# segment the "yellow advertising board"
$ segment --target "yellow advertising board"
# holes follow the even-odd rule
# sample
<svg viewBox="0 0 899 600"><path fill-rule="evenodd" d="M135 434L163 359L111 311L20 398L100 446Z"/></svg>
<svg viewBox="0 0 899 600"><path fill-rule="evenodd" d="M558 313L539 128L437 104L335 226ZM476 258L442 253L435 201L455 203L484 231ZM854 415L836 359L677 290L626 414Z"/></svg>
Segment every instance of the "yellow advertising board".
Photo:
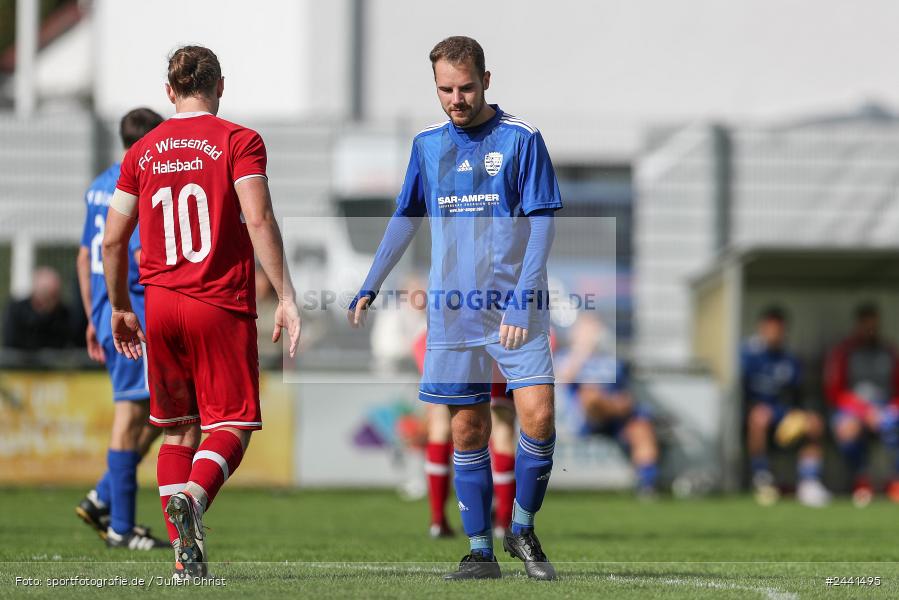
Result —
<svg viewBox="0 0 899 600"><path fill-rule="evenodd" d="M0 374L0 485L93 485L104 471L113 411L111 384L105 372L49 371L7 371ZM260 385L264 430L254 433L249 451L229 485L257 485L288 486L293 484L293 400L290 387L282 382L280 373L262 373ZM142 485L154 486L158 441L140 465L138 478Z"/></svg>

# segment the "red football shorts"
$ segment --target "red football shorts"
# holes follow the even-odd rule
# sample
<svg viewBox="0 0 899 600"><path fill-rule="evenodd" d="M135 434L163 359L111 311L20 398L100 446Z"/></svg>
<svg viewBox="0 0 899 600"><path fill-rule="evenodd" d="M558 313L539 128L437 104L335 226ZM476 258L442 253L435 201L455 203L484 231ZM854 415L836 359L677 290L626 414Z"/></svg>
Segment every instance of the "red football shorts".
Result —
<svg viewBox="0 0 899 600"><path fill-rule="evenodd" d="M515 407L514 402L511 396L506 390L507 383L505 378L500 371L495 362L493 368L493 377L491 385L491 406L496 407L504 407L514 411Z"/></svg>
<svg viewBox="0 0 899 600"><path fill-rule="evenodd" d="M223 426L255 431L262 428L259 398L259 372L256 325L253 317L229 311L158 286L146 286L146 325L148 376L150 391L150 422L156 426L167 427L199 422L203 431L210 431Z"/></svg>

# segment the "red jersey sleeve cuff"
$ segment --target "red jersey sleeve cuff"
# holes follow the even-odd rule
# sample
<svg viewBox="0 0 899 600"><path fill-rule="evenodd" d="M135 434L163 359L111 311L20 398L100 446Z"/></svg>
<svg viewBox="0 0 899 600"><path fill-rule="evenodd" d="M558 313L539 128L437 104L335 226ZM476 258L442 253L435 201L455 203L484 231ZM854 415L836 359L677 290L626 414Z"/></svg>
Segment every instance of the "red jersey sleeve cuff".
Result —
<svg viewBox="0 0 899 600"><path fill-rule="evenodd" d="M234 181L234 186L240 182L251 178L258 177L266 178L267 180L267 175L264 173L253 173L244 175L237 177Z"/></svg>

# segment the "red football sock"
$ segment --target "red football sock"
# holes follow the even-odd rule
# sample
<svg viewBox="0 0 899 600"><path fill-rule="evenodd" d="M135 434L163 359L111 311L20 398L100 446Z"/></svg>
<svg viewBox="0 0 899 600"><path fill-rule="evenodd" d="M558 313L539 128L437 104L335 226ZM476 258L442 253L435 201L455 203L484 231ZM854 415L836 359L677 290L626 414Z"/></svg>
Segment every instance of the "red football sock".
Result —
<svg viewBox="0 0 899 600"><path fill-rule="evenodd" d="M436 443L428 442L426 448L426 458L425 471L427 476L431 519L431 524L445 524L446 520L444 509L449 490L449 463L452 447L452 443Z"/></svg>
<svg viewBox="0 0 899 600"><path fill-rule="evenodd" d="M169 444L163 444L159 450L157 466L157 479L164 519L170 539L173 543L178 536L176 528L169 520L165 510L169 498L176 493L183 491L191 472L192 462L195 452L193 448L185 446Z"/></svg>
<svg viewBox="0 0 899 600"><path fill-rule="evenodd" d="M514 455L496 452L491 446L495 507L495 516L494 525L506 528L510 526L512 518L516 487L515 476Z"/></svg>
<svg viewBox="0 0 899 600"><path fill-rule="evenodd" d="M243 447L239 438L232 431L218 430L213 432L203 441L193 458L193 466L190 473L188 492L195 486L199 486L205 494L205 498L199 497L197 493L192 494L207 510L221 487L228 478L238 468L243 456Z"/></svg>

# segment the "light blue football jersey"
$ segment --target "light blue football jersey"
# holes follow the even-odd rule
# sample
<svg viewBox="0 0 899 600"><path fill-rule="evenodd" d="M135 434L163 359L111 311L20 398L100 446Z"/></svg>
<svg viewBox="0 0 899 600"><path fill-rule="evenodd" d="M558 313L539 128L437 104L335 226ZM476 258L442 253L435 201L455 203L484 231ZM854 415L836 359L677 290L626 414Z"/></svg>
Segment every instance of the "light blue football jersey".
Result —
<svg viewBox="0 0 899 600"><path fill-rule="evenodd" d="M501 320L508 301L524 302L515 292L530 231L527 216L537 211L560 209L562 205L556 176L541 133L529 124L491 104L496 113L489 121L475 128L462 129L448 121L425 129L415 137L403 187L397 199L397 214L413 217L429 217L432 238L431 267L429 278L428 348L471 347L497 342ZM547 291L545 264L541 280L536 287L529 319L529 338L549 330L549 302L536 302L536 292Z"/></svg>
<svg viewBox="0 0 899 600"><path fill-rule="evenodd" d="M85 194L86 216L82 234L81 245L89 250L91 270L92 321L97 329L99 338L110 328L110 324L100 317L104 307L108 302L108 294L103 270L102 253L102 242L105 230L105 224L110 200L115 190L120 172L120 164L114 164L95 178ZM144 289L138 282L138 266L134 259L134 254L140 247L139 227L134 232L129 241L129 262L128 273L129 291L133 307L142 324L144 324Z"/></svg>

